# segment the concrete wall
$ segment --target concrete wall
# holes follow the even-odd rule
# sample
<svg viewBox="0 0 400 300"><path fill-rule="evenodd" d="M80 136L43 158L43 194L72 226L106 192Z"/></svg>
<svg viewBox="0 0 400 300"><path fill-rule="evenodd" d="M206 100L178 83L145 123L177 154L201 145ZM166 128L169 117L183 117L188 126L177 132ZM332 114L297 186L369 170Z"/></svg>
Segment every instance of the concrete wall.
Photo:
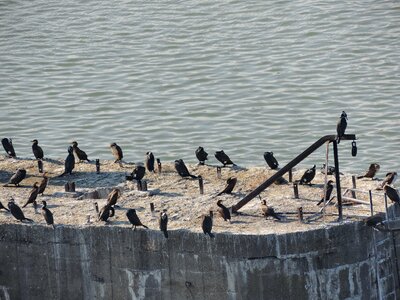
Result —
<svg viewBox="0 0 400 300"><path fill-rule="evenodd" d="M172 231L168 240L160 232L141 229L133 231L129 228L108 226L96 227L73 227L59 226L55 229L38 225L14 224L0 225L0 299L202 299L394 299L398 281L395 272L393 240L400 250L400 238L396 238L396 233L382 233L364 226L360 221L308 232L260 236L217 234L214 240L205 235L184 231Z"/></svg>

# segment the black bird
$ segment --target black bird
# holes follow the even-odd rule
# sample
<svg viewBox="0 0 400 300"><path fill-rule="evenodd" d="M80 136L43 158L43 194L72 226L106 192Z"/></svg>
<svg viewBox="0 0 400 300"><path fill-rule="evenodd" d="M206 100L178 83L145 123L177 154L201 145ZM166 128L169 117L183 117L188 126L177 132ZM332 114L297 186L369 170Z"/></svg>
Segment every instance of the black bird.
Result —
<svg viewBox="0 0 400 300"><path fill-rule="evenodd" d="M132 225L132 229L133 227L135 231L136 229L136 227L139 226L143 226L143 227L148 229L148 227L142 224L139 218L136 213L136 210L134 209L129 209L126 214L126 215L128 219Z"/></svg>
<svg viewBox="0 0 400 300"><path fill-rule="evenodd" d="M261 207L262 212L264 217L267 219L268 217L272 217L278 220L281 220L281 217L276 213L275 212L273 208L268 206L266 203L266 200L262 200Z"/></svg>
<svg viewBox="0 0 400 300"><path fill-rule="evenodd" d="M4 209L9 212L9 211L6 207L5 208L1 202L0 201L0 209Z"/></svg>
<svg viewBox="0 0 400 300"><path fill-rule="evenodd" d="M316 165L314 165L314 166L306 171L301 178L299 182L301 184L307 184L311 185L311 181L314 179L316 172Z"/></svg>
<svg viewBox="0 0 400 300"><path fill-rule="evenodd" d="M400 197L396 189L392 187L387 184L384 186L384 190L386 194L391 201L400 205Z"/></svg>
<svg viewBox="0 0 400 300"><path fill-rule="evenodd" d="M177 160L175 160L175 164L174 165L176 170L181 177L186 177L197 178L197 176L190 174L183 160L181 159Z"/></svg>
<svg viewBox="0 0 400 300"><path fill-rule="evenodd" d="M145 167L144 167L140 165L136 165L134 169L131 174L132 178L133 179L139 181L140 181L144 178L146 171Z"/></svg>
<svg viewBox="0 0 400 300"><path fill-rule="evenodd" d="M100 211L99 211L97 202L95 202L96 211L98 215L98 221L101 221L108 222L108 218L113 217L115 214L115 210L112 206L107 204L105 206L104 205Z"/></svg>
<svg viewBox="0 0 400 300"><path fill-rule="evenodd" d="M118 199L121 194L120 190L116 188L115 188L108 194L107 201L107 205L114 206L116 205Z"/></svg>
<svg viewBox="0 0 400 300"><path fill-rule="evenodd" d="M231 215L230 212L228 208L222 204L222 200L218 200L217 203L218 208L218 212L222 218L226 221L228 220L230 223L231 219Z"/></svg>
<svg viewBox="0 0 400 300"><path fill-rule="evenodd" d="M212 239L214 236L214 234L212 234L213 220L213 213L211 210L208 215L203 216L202 225L202 229L205 235L206 234L208 234Z"/></svg>
<svg viewBox="0 0 400 300"><path fill-rule="evenodd" d="M68 174L72 174L72 172L75 166L75 158L73 152L73 148L71 145L68 149L68 154L65 160L65 169L63 174L59 175L60 177L65 175Z"/></svg>
<svg viewBox="0 0 400 300"><path fill-rule="evenodd" d="M47 204L46 201L43 200L42 202L43 206L42 207L42 211L41 213L45 220L47 225L52 225L54 229L54 220L52 212L47 208Z"/></svg>
<svg viewBox="0 0 400 300"><path fill-rule="evenodd" d="M205 151L203 147L199 146L195 151L196 158L199 160L199 165L204 165L206 160L207 160L208 153Z"/></svg>
<svg viewBox="0 0 400 300"><path fill-rule="evenodd" d="M325 199L326 199L325 201L328 201L329 201L331 197L331 193L332 193L334 187L332 179L331 181L330 179L327 183L325 197L324 196L322 192L322 197L320 201L316 204L319 205L324 202L324 200Z"/></svg>
<svg viewBox="0 0 400 300"><path fill-rule="evenodd" d="M281 177L278 178L274 183L278 185L288 184L288 182L285 178L281 176Z"/></svg>
<svg viewBox="0 0 400 300"><path fill-rule="evenodd" d="M39 140L35 139L31 141L32 143L32 151L36 159L43 159L44 155L42 148L38 145L38 141Z"/></svg>
<svg viewBox="0 0 400 300"><path fill-rule="evenodd" d="M167 226L168 222L168 217L166 213L167 210L165 209L164 208L163 212L160 212L159 225L160 230L164 233L165 238L168 238Z"/></svg>
<svg viewBox="0 0 400 300"><path fill-rule="evenodd" d="M381 184L381 188L383 188L386 184L389 185L393 184L396 181L397 177L397 172L391 172L387 173L385 178Z"/></svg>
<svg viewBox="0 0 400 300"><path fill-rule="evenodd" d="M18 205L13 202L15 201L9 201L8 203L8 207L10 211L14 218L22 222L24 220L26 220L30 222L33 222L33 220L25 217L21 209Z"/></svg>
<svg viewBox="0 0 400 300"><path fill-rule="evenodd" d="M367 226L370 226L375 227L378 225L382 225L382 224L385 219L385 213L380 212L372 216L370 216L368 217L363 220Z"/></svg>
<svg viewBox="0 0 400 300"><path fill-rule="evenodd" d="M236 166L236 164L234 164L228 156L223 150L219 151L216 151L215 154L216 159L222 163L224 167L227 165L231 165Z"/></svg>
<svg viewBox="0 0 400 300"><path fill-rule="evenodd" d="M3 186L7 186L9 184L14 184L16 186L20 186L20 182L26 177L26 170L24 169L18 169L15 174L13 174L11 178L8 180L10 181Z"/></svg>
<svg viewBox="0 0 400 300"><path fill-rule="evenodd" d="M4 149L9 157L16 157L16 154L12 143L12 139L10 138L3 138L2 140L2 144Z"/></svg>
<svg viewBox="0 0 400 300"><path fill-rule="evenodd" d="M276 159L273 155L273 152L265 152L263 156L268 165L271 169L277 169L279 165L277 160Z"/></svg>
<svg viewBox="0 0 400 300"><path fill-rule="evenodd" d="M145 163L146 169L150 172L155 172L154 167L155 160L154 156L152 152L146 152Z"/></svg>
<svg viewBox="0 0 400 300"><path fill-rule="evenodd" d="M347 125L347 115L344 111L343 110L339 120L337 124L337 142L339 145L341 139L345 133L345 132Z"/></svg>
<svg viewBox="0 0 400 300"><path fill-rule="evenodd" d="M373 179L378 171L380 170L380 165L376 163L372 163L371 165L370 163L369 169L365 174L357 177L358 179L365 178L369 178Z"/></svg>
<svg viewBox="0 0 400 300"><path fill-rule="evenodd" d="M47 176L47 172L46 171L43 175L43 178L39 185L38 196L40 193L42 196L46 188L49 181L49 177Z"/></svg>
<svg viewBox="0 0 400 300"><path fill-rule="evenodd" d="M90 162L86 153L78 147L78 143L75 141L72 142L73 151L76 157L77 157L79 161L78 160L79 164L82 160L87 160L85 161Z"/></svg>
<svg viewBox="0 0 400 300"><path fill-rule="evenodd" d="M335 166L328 166L327 169L327 175L335 175L336 171L336 170ZM324 174L325 174L326 165L324 163L321 168L321 173ZM343 173L339 172L340 175L343 175Z"/></svg>
<svg viewBox="0 0 400 300"><path fill-rule="evenodd" d="M227 194L231 194L237 182L237 178L233 177L229 177L226 182L226 186L225 187L222 191L217 194L217 196L219 196L225 193Z"/></svg>
<svg viewBox="0 0 400 300"><path fill-rule="evenodd" d="M111 151L115 159L114 163L119 162L121 161L123 157L123 153L121 147L116 144L117 143L114 143L110 144Z"/></svg>
<svg viewBox="0 0 400 300"><path fill-rule="evenodd" d="M29 196L27 202L21 207L24 208L29 204L32 203L36 211L37 205L36 200L38 193L39 189L38 182L35 182L29 194Z"/></svg>

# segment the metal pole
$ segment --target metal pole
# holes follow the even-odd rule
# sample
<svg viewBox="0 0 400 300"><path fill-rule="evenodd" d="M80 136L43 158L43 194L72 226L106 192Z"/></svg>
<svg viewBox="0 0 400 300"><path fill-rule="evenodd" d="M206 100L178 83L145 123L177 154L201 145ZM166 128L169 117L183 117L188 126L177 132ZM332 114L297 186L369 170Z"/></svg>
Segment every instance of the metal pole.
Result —
<svg viewBox="0 0 400 300"><path fill-rule="evenodd" d="M373 210L373 205L372 196L372 192L373 191L369 190L370 207L371 216L372 216L374 211Z"/></svg>
<svg viewBox="0 0 400 300"><path fill-rule="evenodd" d="M342 199L340 183L340 173L339 166L338 151L337 142L335 139L333 142L334 159L335 167L336 191L337 191L338 209L338 215L339 213L338 221L341 222L343 218L342 213Z"/></svg>

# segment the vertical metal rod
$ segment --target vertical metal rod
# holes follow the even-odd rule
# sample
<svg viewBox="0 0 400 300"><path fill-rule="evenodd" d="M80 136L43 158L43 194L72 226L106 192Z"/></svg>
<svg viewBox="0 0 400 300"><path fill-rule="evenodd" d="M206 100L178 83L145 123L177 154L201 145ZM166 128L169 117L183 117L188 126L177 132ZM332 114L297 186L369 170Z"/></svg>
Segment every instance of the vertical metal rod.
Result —
<svg viewBox="0 0 400 300"><path fill-rule="evenodd" d="M148 181L144 180L142 182L141 180L141 185L142 191L147 191L147 182Z"/></svg>
<svg viewBox="0 0 400 300"><path fill-rule="evenodd" d="M220 179L221 177L221 167L218 166L217 169L217 178Z"/></svg>
<svg viewBox="0 0 400 300"><path fill-rule="evenodd" d="M37 162L38 164L38 169L39 173L43 173L43 164L42 160L39 159Z"/></svg>
<svg viewBox="0 0 400 300"><path fill-rule="evenodd" d="M161 162L159 158L156 159L158 168L158 173L160 173L161 175L162 170L162 166Z"/></svg>
<svg viewBox="0 0 400 300"><path fill-rule="evenodd" d="M203 180L202 176L198 176L199 186L200 194L203 195L204 193L204 189Z"/></svg>
<svg viewBox="0 0 400 300"><path fill-rule="evenodd" d="M303 220L303 209L302 207L298 207L298 218L299 222L303 222L304 218Z"/></svg>
<svg viewBox="0 0 400 300"><path fill-rule="evenodd" d="M325 224L325 213L326 201L330 199L326 199L327 182L329 158L329 141L327 141L326 144L326 149L325 166L325 171L324 182L324 186L323 190L324 204L322 211L323 215L323 220Z"/></svg>
<svg viewBox="0 0 400 300"><path fill-rule="evenodd" d="M100 172L100 160L98 159L96 159L96 173L99 174Z"/></svg>
<svg viewBox="0 0 400 300"><path fill-rule="evenodd" d="M334 158L335 168L336 186L338 205L338 215L339 215L338 220L340 223L343 219L342 212L342 199L340 181L340 174L339 163L338 152L337 141L335 140L333 142Z"/></svg>
<svg viewBox="0 0 400 300"><path fill-rule="evenodd" d="M298 185L298 183L296 182L293 183L294 194L294 198L297 199L299 198Z"/></svg>
<svg viewBox="0 0 400 300"><path fill-rule="evenodd" d="M354 174L352 177L352 186L354 190L355 188L356 190L356 177ZM353 190L352 192L352 196L355 200L356 198L356 192Z"/></svg>
<svg viewBox="0 0 400 300"><path fill-rule="evenodd" d="M292 169L290 169L289 172L289 182L293 182L293 178Z"/></svg>
<svg viewBox="0 0 400 300"><path fill-rule="evenodd" d="M369 194L370 206L370 210L371 216L372 216L374 212L373 207L372 191L370 190L369 189Z"/></svg>
<svg viewBox="0 0 400 300"><path fill-rule="evenodd" d="M386 193L384 194L385 208L386 217L386 221L387 223L389 219L388 214L388 204L387 199L387 195Z"/></svg>
<svg viewBox="0 0 400 300"><path fill-rule="evenodd" d="M154 207L154 203L150 203L150 209L153 214L155 208Z"/></svg>

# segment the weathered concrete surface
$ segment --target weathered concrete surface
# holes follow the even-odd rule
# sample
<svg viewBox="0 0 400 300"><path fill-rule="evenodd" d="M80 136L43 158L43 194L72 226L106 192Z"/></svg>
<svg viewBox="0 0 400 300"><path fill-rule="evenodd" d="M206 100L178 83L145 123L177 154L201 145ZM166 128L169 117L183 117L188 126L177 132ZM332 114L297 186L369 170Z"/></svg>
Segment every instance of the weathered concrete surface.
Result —
<svg viewBox="0 0 400 300"><path fill-rule="evenodd" d="M357 222L313 231L278 235L258 236L219 234L213 239L200 234L184 231L171 231L169 239L165 239L160 231L140 230L134 231L128 228L108 226L100 227L74 227L60 226L55 229L38 225L12 224L0 225L0 299L186 299L395 299L398 286L393 263L393 242L391 233L380 233ZM397 247L400 243L397 238Z"/></svg>

